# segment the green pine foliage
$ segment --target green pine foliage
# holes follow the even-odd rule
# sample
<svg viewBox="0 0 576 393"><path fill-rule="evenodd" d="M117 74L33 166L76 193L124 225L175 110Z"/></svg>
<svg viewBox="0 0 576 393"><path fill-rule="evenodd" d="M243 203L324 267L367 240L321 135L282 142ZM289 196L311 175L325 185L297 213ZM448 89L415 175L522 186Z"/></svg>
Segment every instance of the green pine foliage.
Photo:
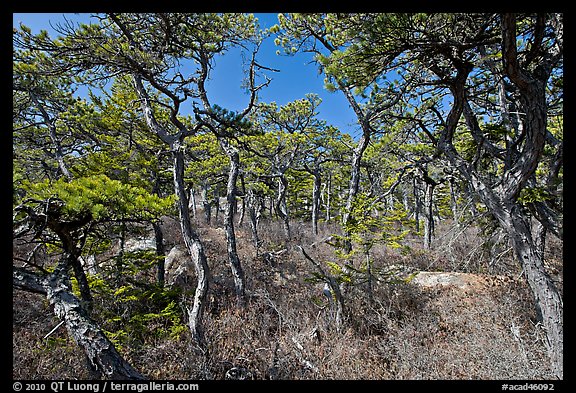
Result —
<svg viewBox="0 0 576 393"><path fill-rule="evenodd" d="M163 215L173 214L175 200L173 196L162 198L152 194L143 188L125 184L117 180L113 180L103 174L85 177L71 180L61 179L54 181L47 180L35 183L22 182L22 190L26 193L26 197L38 200L46 200L50 198L55 198L63 202L62 213L63 219L72 220L90 213L93 221L110 221L126 219L141 220L156 220Z"/></svg>

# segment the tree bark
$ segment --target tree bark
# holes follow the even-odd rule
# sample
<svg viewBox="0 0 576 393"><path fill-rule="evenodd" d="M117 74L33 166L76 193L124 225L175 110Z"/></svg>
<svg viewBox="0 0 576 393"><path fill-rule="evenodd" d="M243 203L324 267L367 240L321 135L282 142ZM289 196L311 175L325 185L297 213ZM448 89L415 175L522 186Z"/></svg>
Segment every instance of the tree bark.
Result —
<svg viewBox="0 0 576 393"><path fill-rule="evenodd" d="M426 211L424 216L426 220L424 230L424 247L427 249L431 249L432 239L434 235L434 227L433 204L433 195L435 184L430 183L426 183L425 190L425 207Z"/></svg>
<svg viewBox="0 0 576 393"><path fill-rule="evenodd" d="M160 287L163 287L165 282L165 252L163 234L161 226L159 222L153 222L153 227L155 236L155 240L157 261L157 282Z"/></svg>
<svg viewBox="0 0 576 393"><path fill-rule="evenodd" d="M264 202L259 199L261 198L254 194L254 190L249 190L247 193L247 204L253 243L256 249L256 254L259 255L260 241L258 233L258 225L260 216L260 212L262 208Z"/></svg>
<svg viewBox="0 0 576 393"><path fill-rule="evenodd" d="M349 185L348 196L346 204L343 212L342 225L344 229L344 236L348 237L350 234L346 227L350 219L352 206L359 191L360 178L361 172L361 162L363 154L369 144L370 138L370 133L365 131L353 152L351 163L351 177ZM344 240L344 251L349 254L352 250L352 243L348 240Z"/></svg>
<svg viewBox="0 0 576 393"><path fill-rule="evenodd" d="M48 225L58 236L62 243L62 245L66 266L72 268L76 279L82 300L88 308L93 299L87 277L79 258L81 253L81 247L78 246L78 235L76 231L69 229L67 224L48 218ZM90 220L88 216L85 220ZM77 222L75 225L79 225Z"/></svg>
<svg viewBox="0 0 576 393"><path fill-rule="evenodd" d="M68 179L72 179L72 176L64 160L64 156L61 144L59 140L58 140L55 123L56 119L52 119L46 110L43 105L36 96L36 94L31 91L29 93L31 99L34 103L41 113L45 125L48 127L50 138L53 144L54 148L55 157L58 163L58 166L62 174Z"/></svg>
<svg viewBox="0 0 576 393"><path fill-rule="evenodd" d="M450 193L450 200L452 215L453 219L457 226L458 224L459 226L458 217L458 203L456 186L456 182L454 177L450 177L449 181Z"/></svg>
<svg viewBox="0 0 576 393"><path fill-rule="evenodd" d="M413 181L413 190L414 202L415 206L414 209L415 229L418 233L420 230L420 214L422 210L421 198L420 197L419 190L416 178L414 176Z"/></svg>
<svg viewBox="0 0 576 393"><path fill-rule="evenodd" d="M286 239L291 240L290 219L287 204L286 197L288 185L288 181L283 174L278 177L278 194L275 205L278 216L282 219L283 223L284 231Z"/></svg>
<svg viewBox="0 0 576 393"><path fill-rule="evenodd" d="M325 204L326 216L326 222L330 222L331 218L331 198L332 186L331 181L332 177L330 173L329 172L327 181L324 188L325 192L325 196L326 195L324 199L325 201L324 206Z"/></svg>
<svg viewBox="0 0 576 393"><path fill-rule="evenodd" d="M192 213L192 217L195 219L197 218L196 201L196 197L194 187L190 187L189 190L189 211L190 209Z"/></svg>
<svg viewBox="0 0 576 393"><path fill-rule="evenodd" d="M517 257L521 264L524 274L534 296L538 316L546 330L548 349L551 360L553 372L561 379L563 378L563 303L562 298L552 279L548 274L544 266L543 249L543 239L537 239L538 231L532 232L529 220L521 211L520 206L505 206L505 208L492 205L492 209L498 209L497 215L501 224L506 231L512 242Z"/></svg>
<svg viewBox="0 0 576 393"><path fill-rule="evenodd" d="M165 253L163 233L160 221L153 221L152 224L154 232L155 239L155 243L157 262L157 283L160 287L164 287L165 279ZM156 172L154 186L152 192L159 197L161 197L160 192L160 178Z"/></svg>
<svg viewBox="0 0 576 393"><path fill-rule="evenodd" d="M218 137L221 148L222 147L229 159L230 163L227 185L225 216L224 222L227 241L227 248L228 258L234 281L238 306L242 307L246 305L245 282L245 278L240 259L237 252L235 231L234 224L234 208L236 204L236 199L237 189L236 184L240 167L238 150L234 146L230 145L226 139Z"/></svg>
<svg viewBox="0 0 576 393"><path fill-rule="evenodd" d="M72 294L65 266L58 266L54 272L47 277L41 277L19 268L13 268L13 284L17 288L37 293L44 293L54 309L54 313L64 321L69 334L84 351L90 363L103 378L122 380L144 380L144 376L132 367L118 352L114 346L95 322L91 319L83 308L81 301Z"/></svg>
<svg viewBox="0 0 576 393"><path fill-rule="evenodd" d="M314 235L318 235L318 223L320 211L320 201L321 183L321 179L320 172L318 168L314 168L312 172L313 178L312 203L312 227Z"/></svg>
<svg viewBox="0 0 576 393"><path fill-rule="evenodd" d="M194 340L199 346L204 347L205 343L202 321L204 311L209 287L209 269L203 245L198 235L192 228L188 206L188 202L184 180L184 155L179 143L174 143L172 147L172 151L174 162L174 168L173 172L175 192L177 196L177 202L182 234L186 247L195 267L197 278L197 286L195 292L192 308L187 307L188 317L188 324Z"/></svg>
<svg viewBox="0 0 576 393"><path fill-rule="evenodd" d="M211 223L211 211L212 205L208 195L209 193L209 186L207 181L205 181L202 185L201 197L202 199L203 210L206 224L210 225Z"/></svg>
<svg viewBox="0 0 576 393"><path fill-rule="evenodd" d="M244 223L244 219L246 211L246 189L245 185L244 176L240 174L239 173L240 183L242 188L241 191L241 205L240 210L239 217L237 221L237 226L242 227Z"/></svg>

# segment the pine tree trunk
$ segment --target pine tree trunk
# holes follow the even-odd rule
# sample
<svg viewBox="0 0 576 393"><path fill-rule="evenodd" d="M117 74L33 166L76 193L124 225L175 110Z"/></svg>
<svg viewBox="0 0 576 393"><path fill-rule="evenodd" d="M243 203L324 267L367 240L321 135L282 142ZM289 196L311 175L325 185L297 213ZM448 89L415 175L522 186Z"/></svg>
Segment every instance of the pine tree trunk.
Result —
<svg viewBox="0 0 576 393"><path fill-rule="evenodd" d="M190 187L189 190L189 211L190 209L192 213L192 217L195 219L197 218L196 201L195 190L194 192L194 187Z"/></svg>
<svg viewBox="0 0 576 393"><path fill-rule="evenodd" d="M351 234L345 229L351 217L352 206L359 191L361 168L361 161L364 152L368 146L370 139L368 133L364 133L353 152L351 164L351 176L349 185L347 202L346 203L343 214L342 225L344 229L344 237L347 237ZM344 240L344 251L349 254L352 250L352 243L348 240Z"/></svg>
<svg viewBox="0 0 576 393"><path fill-rule="evenodd" d="M413 185L414 205L415 203L414 211L415 229L418 233L420 230L420 214L422 210L421 197L420 199L419 191L416 179L415 177L413 180Z"/></svg>
<svg viewBox="0 0 576 393"><path fill-rule="evenodd" d="M253 242L256 249L257 256L259 253L260 241L258 233L258 224L259 214L261 203L259 199L252 190L248 190L247 201L248 211Z"/></svg>
<svg viewBox="0 0 576 393"><path fill-rule="evenodd" d="M313 172L313 178L314 180L312 194L312 227L314 235L318 235L318 222L320 211L320 197L321 179L319 171L316 167Z"/></svg>
<svg viewBox="0 0 576 393"><path fill-rule="evenodd" d="M210 225L211 223L211 201L210 201L208 196L209 186L207 182L202 183L202 190L201 195L202 201L205 220L206 224Z"/></svg>
<svg viewBox="0 0 576 393"><path fill-rule="evenodd" d="M546 271L542 252L543 240L537 239L538 233L533 234L528 221L518 207L513 207L510 213L505 215L507 219L501 222L511 239L517 257L521 264L525 276L533 294L538 313L547 334L548 350L554 372L561 380L563 377L563 300L553 281Z"/></svg>
<svg viewBox="0 0 576 393"><path fill-rule="evenodd" d="M209 268L202 243L198 235L192 228L189 210L189 202L184 179L184 153L183 140L187 134L184 130L175 135L168 133L156 120L151 100L144 87L141 75L132 74L134 86L140 99L143 113L150 131L157 135L163 142L169 145L173 159L173 181L179 215L182 236L187 250L195 267L197 278L197 283L192 308L187 307L189 328L194 340L201 348L205 348L205 341L202 326L203 313L205 308L209 284ZM182 123L177 126L183 127Z"/></svg>
<svg viewBox="0 0 576 393"><path fill-rule="evenodd" d="M455 183L455 179L452 177L449 182L450 190L450 199L452 215L453 219L457 226L458 224L459 226L458 219L458 207L457 192Z"/></svg>
<svg viewBox="0 0 576 393"><path fill-rule="evenodd" d="M434 185L426 182L425 199L425 206L426 212L424 216L425 217L424 238L424 246L427 250L431 248L432 241L434 234L434 227L433 204L433 197Z"/></svg>
<svg viewBox="0 0 576 393"><path fill-rule="evenodd" d="M236 196L237 192L236 183L238 177L240 164L239 161L239 154L237 149L222 138L218 138L221 146L229 158L230 164L227 185L227 191L225 213L225 218L224 222L227 241L227 248L228 258L234 281L237 300L238 305L242 307L246 304L245 285L245 281L244 272L237 252L235 231L234 226L234 208L236 204Z"/></svg>
<svg viewBox="0 0 576 393"><path fill-rule="evenodd" d="M163 287L165 282L165 254L163 234L161 226L158 222L153 222L153 226L155 237L156 252L157 260L157 282L160 287Z"/></svg>
<svg viewBox="0 0 576 393"><path fill-rule="evenodd" d="M240 182L242 188L241 193L242 193L241 202L240 212L237 224L240 228L244 223L244 219L246 211L246 191L244 177L243 175L239 174Z"/></svg>
<svg viewBox="0 0 576 393"><path fill-rule="evenodd" d="M325 203L326 215L326 222L330 222L331 218L331 203L332 183L332 177L329 173L325 189L326 193Z"/></svg>
<svg viewBox="0 0 576 393"><path fill-rule="evenodd" d="M276 202L276 209L278 216L282 219L283 223L285 236L287 240L291 240L290 219L286 199L287 189L288 185L288 181L284 175L280 175L278 179L278 196Z"/></svg>
<svg viewBox="0 0 576 393"><path fill-rule="evenodd" d="M183 239L189 254L195 267L197 278L197 285L194 296L192 308L188 308L188 322L190 331L196 343L204 348L205 343L202 322L207 296L209 285L209 269L203 245L198 235L192 228L188 206L188 201L184 181L184 156L183 151L177 142L172 147L172 152L174 160L174 166L173 171L175 192L177 196L177 202Z"/></svg>

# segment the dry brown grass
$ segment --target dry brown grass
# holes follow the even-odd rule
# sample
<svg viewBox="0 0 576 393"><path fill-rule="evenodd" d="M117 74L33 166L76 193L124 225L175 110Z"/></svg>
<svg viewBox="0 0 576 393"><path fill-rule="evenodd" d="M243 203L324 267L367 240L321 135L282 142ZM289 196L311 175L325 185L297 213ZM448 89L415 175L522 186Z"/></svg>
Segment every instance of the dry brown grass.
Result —
<svg viewBox="0 0 576 393"><path fill-rule="evenodd" d="M536 322L529 290L521 280L511 280L501 285L465 292L450 287L426 289L413 284L380 284L375 287L373 304L367 299L365 286L353 287L346 294L348 318L341 330L336 329L330 305L322 295L322 285L308 282L314 268L295 250L294 244L308 245L328 235L334 228L322 228L322 233L314 238L307 224L293 223L294 240L285 242L280 223L266 223L261 229L262 251L288 250L269 260L256 254L247 228L237 228L239 252L246 274L250 298L246 309L235 308L230 270L227 263L224 232L215 225L207 227L200 224L200 234L205 243L212 271L210 301L205 318L207 350L203 352L191 345L189 334L182 334L179 339L151 338L142 343L120 349L124 356L145 375L153 379L228 379L234 376L249 379L553 379L548 364L541 327ZM49 379L90 378L83 358L62 327L48 342L41 338L58 323L43 297L16 291L13 297L13 378L18 379ZM375 266L402 264L417 269L428 267L444 270L456 268L443 246L429 250L413 249L407 254L377 246L373 251ZM322 244L310 252L318 261L335 260L333 249ZM488 272L489 260L485 259L461 269ZM561 250L550 254L561 280ZM466 247L453 241L452 248L459 258ZM167 233L176 230L169 221L165 226ZM473 241L472 232L460 241Z"/></svg>

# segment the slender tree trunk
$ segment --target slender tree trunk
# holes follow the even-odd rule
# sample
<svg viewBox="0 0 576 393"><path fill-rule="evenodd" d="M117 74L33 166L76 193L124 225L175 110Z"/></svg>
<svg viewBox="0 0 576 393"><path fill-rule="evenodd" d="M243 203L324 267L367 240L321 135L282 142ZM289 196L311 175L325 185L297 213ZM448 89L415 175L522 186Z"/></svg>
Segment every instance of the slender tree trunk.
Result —
<svg viewBox="0 0 576 393"><path fill-rule="evenodd" d="M153 226L155 237L156 252L157 260L157 282L160 287L163 287L165 282L165 254L163 234L161 226L159 222L153 222Z"/></svg>
<svg viewBox="0 0 576 393"><path fill-rule="evenodd" d="M225 220L224 220L227 242L227 248L228 258L234 281L237 300L238 305L242 307L246 305L245 284L245 278L240 259L237 252L235 231L234 226L234 208L236 204L236 184L240 167L238 150L222 138L218 138L221 146L229 158L230 164L227 185L227 190L225 214Z"/></svg>
<svg viewBox="0 0 576 393"><path fill-rule="evenodd" d="M157 261L157 284L161 287L163 287L165 282L165 253L163 233L160 221L153 221L152 224L154 232L156 253ZM161 198L160 191L160 178L156 172L154 175L154 186L152 190L153 194ZM194 188L190 187L190 191Z"/></svg>
<svg viewBox="0 0 576 393"><path fill-rule="evenodd" d="M318 168L315 168L313 172L313 177L314 183L313 181L312 200L312 227L314 235L318 235L318 222L320 211L320 199L321 179L320 174Z"/></svg>
<svg viewBox="0 0 576 393"><path fill-rule="evenodd" d="M120 227L120 231L119 248L118 254L115 259L116 271L115 273L118 280L121 276L123 271L124 265L125 242L126 238L126 226L123 220Z"/></svg>
<svg viewBox="0 0 576 393"><path fill-rule="evenodd" d="M269 218L272 219L274 216L274 212L276 204L274 199L271 195L269 198L268 213Z"/></svg>
<svg viewBox="0 0 576 393"><path fill-rule="evenodd" d="M244 219L246 210L246 189L245 185L244 176L240 174L239 176L242 189L241 192L242 192L241 201L240 214L237 223L237 225L241 227L244 223Z"/></svg>
<svg viewBox="0 0 576 393"><path fill-rule="evenodd" d="M259 255L260 240L258 233L258 224L262 202L260 200L254 193L253 190L249 190L247 194L247 204L251 230L252 234L252 238L256 251L257 255Z"/></svg>
<svg viewBox="0 0 576 393"><path fill-rule="evenodd" d="M177 202L182 234L186 247L195 267L197 278L197 285L194 296L192 308L187 307L189 328L195 341L199 346L204 347L205 343L202 321L204 311L209 287L209 269L203 245L198 235L192 228L188 206L188 202L184 180L184 155L179 143L175 142L171 147L174 160L174 167L173 171L175 192L177 196Z"/></svg>
<svg viewBox="0 0 576 393"><path fill-rule="evenodd" d="M419 190L416 178L414 178L413 181L413 191L415 203L414 212L414 216L416 228L415 228L418 233L420 230L420 214L422 210L421 198L420 197Z"/></svg>
<svg viewBox="0 0 576 393"><path fill-rule="evenodd" d="M291 240L290 219L287 204L286 198L288 183L288 181L284 175L278 176L278 196L276 202L276 209L278 216L282 219L284 228L285 236L287 240Z"/></svg>
<svg viewBox="0 0 576 393"><path fill-rule="evenodd" d="M409 204L408 189L407 187L404 187L402 193L402 199L404 210L407 212L409 212L410 206Z"/></svg>
<svg viewBox="0 0 576 393"><path fill-rule="evenodd" d="M331 178L332 178L331 174L328 174L328 177L325 189L326 196L325 200L326 218L326 222L330 222L331 218L331 203L332 183Z"/></svg>
<svg viewBox="0 0 576 393"><path fill-rule="evenodd" d="M349 185L348 196L346 204L343 212L342 225L344 229L344 236L347 237L351 234L345 229L351 217L351 211L353 203L359 191L360 178L361 172L361 161L364 152L368 146L370 140L369 133L365 132L361 138L353 152L351 163L351 177ZM349 240L345 240L344 245L344 251L349 254L352 250L352 245Z"/></svg>
<svg viewBox="0 0 576 393"><path fill-rule="evenodd" d="M195 191L193 186L189 187L189 211L190 209L192 213L192 217L196 220L197 219L196 200Z"/></svg>
<svg viewBox="0 0 576 393"><path fill-rule="evenodd" d="M454 177L451 177L449 181L450 191L450 198L451 208L453 219L457 226L458 224L459 226L458 219L458 209L457 194L456 187L455 182L456 184Z"/></svg>
<svg viewBox="0 0 576 393"><path fill-rule="evenodd" d="M220 212L220 198L218 194L216 194L213 199L215 215L215 221L217 225Z"/></svg>
<svg viewBox="0 0 576 393"><path fill-rule="evenodd" d="M426 183L425 198L425 209L426 207L425 220L426 220L424 230L424 247L427 249L431 249L432 239L434 235L434 226L433 203L433 194L435 186L434 184Z"/></svg>
<svg viewBox="0 0 576 393"><path fill-rule="evenodd" d="M211 223L211 211L212 205L208 195L209 193L209 186L206 180L202 185L202 190L201 194L204 214L206 224L210 225Z"/></svg>

